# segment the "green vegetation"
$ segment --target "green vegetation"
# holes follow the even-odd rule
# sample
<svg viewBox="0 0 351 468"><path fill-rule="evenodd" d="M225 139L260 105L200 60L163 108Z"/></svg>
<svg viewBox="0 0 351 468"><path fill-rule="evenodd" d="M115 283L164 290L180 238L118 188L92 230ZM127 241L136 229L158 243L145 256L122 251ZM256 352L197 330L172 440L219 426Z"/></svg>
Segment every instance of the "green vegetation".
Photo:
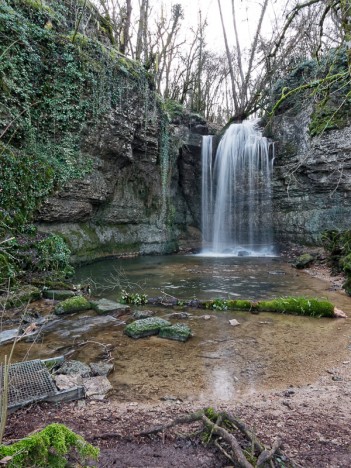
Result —
<svg viewBox="0 0 351 468"><path fill-rule="evenodd" d="M130 293L124 290L122 290L120 301L123 304L142 305L147 303L148 301L148 297L146 294L138 293Z"/></svg>
<svg viewBox="0 0 351 468"><path fill-rule="evenodd" d="M333 317L334 305L327 301L314 298L294 297L287 297L272 300L255 302L247 300L233 300L217 299L204 302L203 307L205 308L220 311L229 310L266 311L283 313L300 315L304 315L322 317Z"/></svg>
<svg viewBox="0 0 351 468"><path fill-rule="evenodd" d="M222 310L251 310L253 306L252 302L248 300L227 300L219 298L213 300L207 301L204 303L204 307L207 309L217 310L221 311Z"/></svg>
<svg viewBox="0 0 351 468"><path fill-rule="evenodd" d="M43 430L27 437L11 445L0 445L0 460L10 456L10 458L6 466L19 468L32 466L39 467L55 467L59 468L68 466L68 462L66 456L74 452L79 456L81 463L89 460L97 460L99 455L99 449L94 447L86 442L82 437L76 434L62 424L51 424Z"/></svg>
<svg viewBox="0 0 351 468"><path fill-rule="evenodd" d="M75 296L66 299L58 304L55 308L55 314L60 315L66 314L73 313L90 309L92 307L90 303L87 299L82 296Z"/></svg>
<svg viewBox="0 0 351 468"><path fill-rule="evenodd" d="M101 119L111 111L123 112L132 106L137 96L145 96L144 112L142 116L145 126L151 121L157 121L162 113L161 106L152 92L152 79L140 64L120 55L116 49L107 49L106 40L109 36L105 19L100 16L91 2L87 3L89 22L88 35L70 29L76 22L74 2L79 11L83 4L80 0L67 1L55 0L4 0L0 5L0 168L1 201L0 214L0 284L10 279L12 284L23 277L24 271L37 272L47 272L52 269L55 276L63 278L71 273L68 260L69 250L58 236L45 239L37 235L31 222L47 197L59 190L69 181L81 178L91 171L93 160L88 148L82 145L87 133L87 129L101 124ZM168 152L168 125L166 121L160 136L160 146ZM160 162L165 161L163 180L167 183L168 153Z"/></svg>
<svg viewBox="0 0 351 468"><path fill-rule="evenodd" d="M288 76L277 81L272 91L271 100L273 104L270 112L271 116L279 114L287 111L296 114L306 107L306 102L311 104L313 109L310 120L309 130L310 136L316 136L328 130L342 128L350 122L351 114L351 86L349 81L348 58L348 52L346 48L331 49L319 61L315 59L303 62L296 66Z"/></svg>
<svg viewBox="0 0 351 468"><path fill-rule="evenodd" d="M322 245L329 254L328 260L333 272L335 273L344 272L346 276L346 280L343 286L347 294L351 296L351 230L340 231L338 230L329 230L323 232L321 236Z"/></svg>
<svg viewBox="0 0 351 468"><path fill-rule="evenodd" d="M274 299L269 301L261 301L257 303L257 309L260 311L269 311L290 314L303 315L317 317L334 317L334 306L330 302L313 298L295 297L287 297L285 298Z"/></svg>

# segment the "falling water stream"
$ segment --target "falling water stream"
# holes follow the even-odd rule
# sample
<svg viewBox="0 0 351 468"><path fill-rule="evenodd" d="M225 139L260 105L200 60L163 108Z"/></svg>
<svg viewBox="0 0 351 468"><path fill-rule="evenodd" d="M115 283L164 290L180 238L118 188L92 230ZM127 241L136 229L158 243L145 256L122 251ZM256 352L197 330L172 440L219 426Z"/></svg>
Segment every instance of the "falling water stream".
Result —
<svg viewBox="0 0 351 468"><path fill-rule="evenodd" d="M273 254L272 218L271 201L271 182L273 166L272 145L260 132L254 122L246 121L240 124L233 124L228 128L220 142L214 160L212 156L212 136L203 136L202 157L202 228L204 243L204 253L213 255L268 256Z"/></svg>

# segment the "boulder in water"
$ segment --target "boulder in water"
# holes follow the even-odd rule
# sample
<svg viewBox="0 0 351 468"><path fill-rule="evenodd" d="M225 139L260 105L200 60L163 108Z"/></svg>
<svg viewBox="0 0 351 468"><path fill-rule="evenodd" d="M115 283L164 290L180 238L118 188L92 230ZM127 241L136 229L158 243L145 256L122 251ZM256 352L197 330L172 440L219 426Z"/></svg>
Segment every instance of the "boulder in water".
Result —
<svg viewBox="0 0 351 468"><path fill-rule="evenodd" d="M97 300L91 301L91 305L94 310L99 314L103 315L104 314L113 314L122 315L122 314L130 311L130 307L128 305L119 303L113 301L108 299L103 298Z"/></svg>
<svg viewBox="0 0 351 468"><path fill-rule="evenodd" d="M179 341L184 342L188 340L191 336L192 335L191 330L187 325L178 323L161 329L160 328L159 337Z"/></svg>
<svg viewBox="0 0 351 468"><path fill-rule="evenodd" d="M91 308L91 304L87 299L82 296L75 296L67 299L61 302L56 306L54 311L56 315L61 315L73 313L87 310Z"/></svg>
<svg viewBox="0 0 351 468"><path fill-rule="evenodd" d="M168 321L158 317L150 317L148 318L134 321L126 326L124 332L129 337L136 339L149 336L158 334L162 328L171 326L171 323Z"/></svg>
<svg viewBox="0 0 351 468"><path fill-rule="evenodd" d="M240 252L239 250L237 254L239 258L240 257L250 256L250 253L249 252L244 250L240 250Z"/></svg>

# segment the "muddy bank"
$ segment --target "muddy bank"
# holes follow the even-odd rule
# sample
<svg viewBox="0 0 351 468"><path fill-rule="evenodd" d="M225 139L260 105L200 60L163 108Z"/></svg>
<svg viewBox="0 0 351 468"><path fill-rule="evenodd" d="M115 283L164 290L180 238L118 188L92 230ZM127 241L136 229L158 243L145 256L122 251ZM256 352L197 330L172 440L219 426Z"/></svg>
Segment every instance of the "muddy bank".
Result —
<svg viewBox="0 0 351 468"><path fill-rule="evenodd" d="M195 432L196 426L182 426L166 431L165 436L135 437L135 433L143 429L168 422L180 414L189 413L201 407L197 404L178 401L139 402L120 402L114 398L107 402L84 401L57 406L44 404L22 410L10 416L6 431L6 440L16 439L51 422L63 422L101 448L101 456L99 466L137 467L141 466L158 467L178 466L191 467L221 467L228 466L228 462L212 447L204 447L198 438L193 435L189 438L180 437L179 433L190 435ZM337 368L321 369L322 376L313 384L297 387L288 387L280 391L252 393L239 402L233 401L215 405L217 409L229 411L239 416L253 428L259 438L269 446L278 435L283 440L285 452L297 466L326 468L349 467L351 463L351 413L350 409L351 389L351 365L345 361Z"/></svg>

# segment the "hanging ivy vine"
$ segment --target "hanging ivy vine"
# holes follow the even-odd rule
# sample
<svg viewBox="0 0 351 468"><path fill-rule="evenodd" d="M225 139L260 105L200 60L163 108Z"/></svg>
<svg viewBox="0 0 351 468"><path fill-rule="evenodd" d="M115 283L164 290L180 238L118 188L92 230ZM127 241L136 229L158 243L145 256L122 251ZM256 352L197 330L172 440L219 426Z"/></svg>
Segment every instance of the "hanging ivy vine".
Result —
<svg viewBox="0 0 351 468"><path fill-rule="evenodd" d="M156 104L155 95L150 86L150 77L140 64L122 56L109 45L109 37L101 17L89 2L82 3L78 0L4 0L0 5L0 195L0 242L6 241L7 237L28 231L28 227L41 203L54 191L62 188L67 181L84 177L93 168L90 156L82 151L82 139L87 130L100 122L109 111L126 112L135 96L145 94L143 114L144 124L160 119L161 107ZM6 250L1 242L0 251L6 265L5 271L11 271L13 251ZM163 131L159 141L164 155L168 148ZM75 28L80 17L81 28ZM90 9L85 16L85 7ZM90 22L87 29L87 17Z"/></svg>

